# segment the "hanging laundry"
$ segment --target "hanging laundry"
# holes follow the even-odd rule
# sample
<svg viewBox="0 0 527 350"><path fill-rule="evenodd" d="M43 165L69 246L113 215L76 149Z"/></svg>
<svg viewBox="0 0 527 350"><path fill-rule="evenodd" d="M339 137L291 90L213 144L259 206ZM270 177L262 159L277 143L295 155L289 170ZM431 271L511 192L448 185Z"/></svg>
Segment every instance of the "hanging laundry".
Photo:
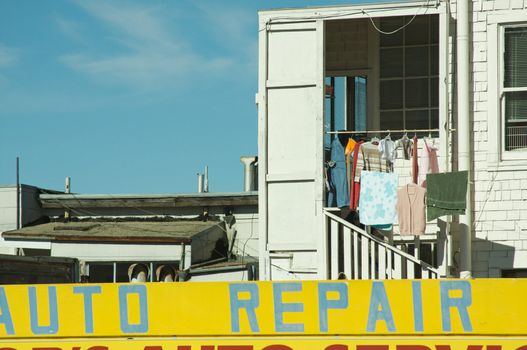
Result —
<svg viewBox="0 0 527 350"><path fill-rule="evenodd" d="M348 186L351 186L352 182L349 180L351 179L353 154L354 148L357 142L352 138L350 137L347 142L346 148L345 149L346 165Z"/></svg>
<svg viewBox="0 0 527 350"><path fill-rule="evenodd" d="M329 174L331 190L328 194L328 205L330 206L345 207L349 205L349 194L346 170L346 163L344 149L338 137L335 137L331 144L331 160L329 163Z"/></svg>
<svg viewBox="0 0 527 350"><path fill-rule="evenodd" d="M389 225L394 223L396 216L397 186L398 182L398 175L391 173L387 173L367 171L361 171L359 211L359 219L362 224L367 225Z"/></svg>
<svg viewBox="0 0 527 350"><path fill-rule="evenodd" d="M382 160L382 155L378 148L378 146L370 142L367 142L360 145L360 148L357 157L357 168L355 174L355 181L360 181L360 175L362 170L370 171L387 172L391 172L391 166L386 159Z"/></svg>
<svg viewBox="0 0 527 350"><path fill-rule="evenodd" d="M401 235L421 235L425 232L426 224L425 214L426 208L426 189L421 187L413 183L411 183L399 188L397 192L397 203L396 208L398 216L398 221Z"/></svg>
<svg viewBox="0 0 527 350"><path fill-rule="evenodd" d="M437 156L437 148L433 145L429 145L429 144L424 137L423 140L425 147L421 149L419 160L419 164L418 171L419 174L417 183L426 188L427 187L426 178L427 174L439 173L438 159Z"/></svg>
<svg viewBox="0 0 527 350"><path fill-rule="evenodd" d="M468 171L460 171L458 172L432 174L428 174L426 178L428 194L427 210L427 217L428 221L432 220L444 215L452 215L465 214L466 206L466 199L468 179Z"/></svg>
<svg viewBox="0 0 527 350"><path fill-rule="evenodd" d="M381 158L382 160L386 160L390 164L392 164L396 158L395 147L395 142L390 139L392 138L388 135L383 139L379 141L378 149L381 153Z"/></svg>
<svg viewBox="0 0 527 350"><path fill-rule="evenodd" d="M362 143L360 140L355 146L353 155L352 182L350 198L350 209L357 209L358 205L359 205L361 173L363 170L381 172L391 172L392 168L388 161L381 159L381 153L376 145L372 142L366 142Z"/></svg>
<svg viewBox="0 0 527 350"><path fill-rule="evenodd" d="M416 184L417 184L418 180L418 168L419 170L418 163L418 151L417 153L418 147L418 140L416 135L415 134L413 138L412 159L412 182Z"/></svg>
<svg viewBox="0 0 527 350"><path fill-rule="evenodd" d="M348 156L352 154L356 143L357 143L354 139L350 137L347 142L347 144L345 150L345 155Z"/></svg>
<svg viewBox="0 0 527 350"><path fill-rule="evenodd" d="M408 160L410 160L412 155L412 144L413 144L412 140L408 137L406 133L405 133L402 138L396 141L395 142L395 154L398 149L402 149L403 157L403 159Z"/></svg>
<svg viewBox="0 0 527 350"><path fill-rule="evenodd" d="M353 161L351 173L350 186L350 209L355 210L358 208L360 189L360 174L357 179L357 168L360 172L360 168L358 169L358 158L360 151L360 147L363 143L363 141L360 141L355 144L353 154Z"/></svg>

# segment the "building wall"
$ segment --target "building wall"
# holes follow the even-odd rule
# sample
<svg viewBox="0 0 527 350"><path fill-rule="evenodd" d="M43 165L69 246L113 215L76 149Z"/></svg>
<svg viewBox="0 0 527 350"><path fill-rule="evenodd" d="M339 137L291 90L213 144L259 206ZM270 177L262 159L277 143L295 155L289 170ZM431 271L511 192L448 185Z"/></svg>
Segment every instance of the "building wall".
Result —
<svg viewBox="0 0 527 350"><path fill-rule="evenodd" d="M473 140L472 144L474 177L472 198L474 202L474 233L472 247L472 271L474 277L501 277L502 269L527 268L527 168L519 166L502 167L500 163L494 165L488 160L495 157L500 145L492 136L498 115L492 112L489 101L498 97L489 95L489 73L496 69L488 61L493 59L490 55L500 55L489 50L490 39L489 30L491 16L525 15L523 17L527 24L527 0L477 0L471 2L472 13L470 26L471 36L470 66L472 70L470 77L471 99L470 104ZM450 59L451 115L455 115L455 61L455 35L456 3L452 2L452 26L450 44L451 55ZM457 236L454 232L454 251L458 250ZM455 265L458 259L454 259Z"/></svg>
<svg viewBox="0 0 527 350"><path fill-rule="evenodd" d="M0 187L0 232L9 230L16 229L17 218L16 217L16 186L11 186L7 187Z"/></svg>
<svg viewBox="0 0 527 350"><path fill-rule="evenodd" d="M16 186L14 185L0 187L0 234L5 231L17 229ZM41 217L42 211L38 199L38 188L31 186L21 185L20 208L20 221L22 226L30 223ZM15 254L16 250L13 246L4 242L3 238L0 237L0 253L5 254Z"/></svg>
<svg viewBox="0 0 527 350"><path fill-rule="evenodd" d="M496 50L488 49L492 42L489 33L493 17L502 16L527 22L527 0L471 0L470 69L470 117L473 137L471 141L472 155L473 177L469 180L474 188L471 194L474 205L474 226L472 250L472 269L474 277L500 277L502 270L521 268L527 268L527 160L520 164L510 163L506 166L499 162L493 163L489 160L497 157L500 147L495 137L499 116L491 107L498 97L490 92L494 88L489 77L489 72L496 72L496 66L491 59L500 53ZM345 60L354 61L347 47L347 43L357 39L348 33L352 23L346 26L342 20L331 22L327 20L326 33L327 50L326 55L327 69L346 69ZM457 124L456 95L456 1L451 4L451 14L449 46L449 96L448 109L451 126L455 129ZM449 143L442 148L451 147L451 162L447 164L440 158L440 166L443 171L457 170L457 133L453 132ZM454 275L459 265L459 230L454 220L452 228L453 251L452 262ZM407 182L410 167L409 161L397 161L396 167L402 183ZM299 16L335 15L338 11L333 9L325 14L324 9L306 10L297 11ZM439 232L438 226L433 223L428 225L427 233ZM350 8L343 8L338 15L352 12ZM389 15L395 15L398 9L390 10Z"/></svg>

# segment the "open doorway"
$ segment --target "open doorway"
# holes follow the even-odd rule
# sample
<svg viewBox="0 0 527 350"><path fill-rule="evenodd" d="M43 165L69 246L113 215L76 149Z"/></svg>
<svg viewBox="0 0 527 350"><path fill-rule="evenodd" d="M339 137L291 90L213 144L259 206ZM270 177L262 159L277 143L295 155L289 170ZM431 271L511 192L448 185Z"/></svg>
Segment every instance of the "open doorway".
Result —
<svg viewBox="0 0 527 350"><path fill-rule="evenodd" d="M328 148L332 140L332 134L327 133L330 131L341 130L349 130L362 131L367 129L367 75L360 75L358 76L348 76L326 77L325 84L326 88L325 119L325 147Z"/></svg>

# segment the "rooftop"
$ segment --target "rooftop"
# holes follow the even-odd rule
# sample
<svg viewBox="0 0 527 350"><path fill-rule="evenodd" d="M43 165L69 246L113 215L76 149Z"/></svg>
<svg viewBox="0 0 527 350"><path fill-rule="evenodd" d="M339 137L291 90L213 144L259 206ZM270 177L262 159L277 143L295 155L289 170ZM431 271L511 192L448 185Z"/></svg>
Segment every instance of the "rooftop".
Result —
<svg viewBox="0 0 527 350"><path fill-rule="evenodd" d="M99 208L128 207L132 208L149 207L190 207L213 206L248 205L252 205L256 206L258 203L258 191L251 192L228 192L206 193L170 194L41 194L40 198L43 208Z"/></svg>
<svg viewBox="0 0 527 350"><path fill-rule="evenodd" d="M75 241L94 242L153 243L190 243L195 235L211 229L220 229L225 231L225 223L216 221L178 220L163 221L131 220L86 220L88 221L62 222L52 222L4 232L2 236L7 240Z"/></svg>

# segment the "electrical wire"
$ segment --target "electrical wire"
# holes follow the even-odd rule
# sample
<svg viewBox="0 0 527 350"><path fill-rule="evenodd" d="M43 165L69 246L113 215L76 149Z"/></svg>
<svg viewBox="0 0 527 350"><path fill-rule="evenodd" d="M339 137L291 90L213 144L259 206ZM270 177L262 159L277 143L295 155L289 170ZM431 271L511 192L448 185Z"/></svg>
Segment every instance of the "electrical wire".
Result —
<svg viewBox="0 0 527 350"><path fill-rule="evenodd" d="M380 33L389 35L394 34L408 26L417 16L422 8L426 8L422 15L426 14L432 0L426 0L422 5L418 7L416 13L412 16L411 20L399 28L389 32L386 32L377 27L373 20L373 17L369 14L374 13L393 11L393 8L371 9L367 11L363 9L354 11L335 13L325 15L319 14L311 16L303 16L297 17L289 16L285 16L270 18L265 24L264 28L260 29L259 32L271 30L271 24L283 23L287 21L301 22L302 21L311 21L323 19L335 19L362 14L368 16L374 28ZM438 7L438 0L434 6Z"/></svg>
<svg viewBox="0 0 527 350"><path fill-rule="evenodd" d="M245 241L242 247L242 257L241 262L243 265L245 258L245 252L246 246L250 239L252 239L253 233L254 233L253 229L254 219L255 213L252 213L251 219L251 223L250 227L251 227L249 236ZM243 282L244 278L245 270L243 270L241 279Z"/></svg>
<svg viewBox="0 0 527 350"><path fill-rule="evenodd" d="M430 1L431 0L426 0L426 2L421 5L413 16L407 23L396 29L388 32L384 31L379 28L378 28L373 19L367 12L363 11L364 14L367 15L370 20L370 21L373 26L379 33L387 35L391 35L396 33L402 30L412 23L419 13L419 9L425 8L425 11L420 15L425 15L427 12Z"/></svg>

